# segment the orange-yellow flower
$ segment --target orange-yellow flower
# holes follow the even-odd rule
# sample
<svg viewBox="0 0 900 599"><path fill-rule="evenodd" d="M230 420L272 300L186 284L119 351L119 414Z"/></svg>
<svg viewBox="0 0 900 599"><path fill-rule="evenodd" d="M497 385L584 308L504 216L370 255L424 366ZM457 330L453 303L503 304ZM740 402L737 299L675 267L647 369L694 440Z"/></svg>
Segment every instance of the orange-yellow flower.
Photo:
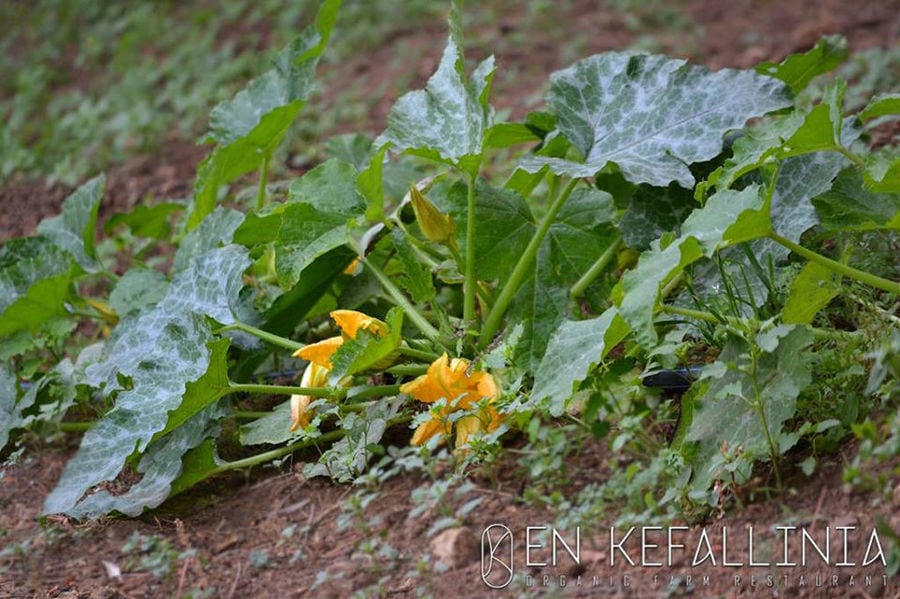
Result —
<svg viewBox="0 0 900 599"><path fill-rule="evenodd" d="M342 335L328 338L295 351L294 356L307 360L309 364L303 374L300 387L325 387L332 366L331 359L333 355L346 339L355 339L361 328L381 337L387 332L385 323L358 311L348 310L335 310L329 314L342 331ZM307 426L310 421L308 406L315 399L311 396L295 394L290 397L291 415L291 431Z"/></svg>
<svg viewBox="0 0 900 599"><path fill-rule="evenodd" d="M470 435L481 430L489 432L497 429L503 417L490 404L499 397L499 389L493 377L485 372L478 370L468 375L469 361L459 358L450 359L446 353L430 365L425 374L401 386L401 391L423 402L432 403L444 398L447 403L432 419L420 425L413 434L411 445L421 445L439 433L450 434L451 426L447 417L453 412L459 410L468 410L476 403L486 398L489 402L475 413L464 415L456 421L456 436L455 445L457 449L464 447Z"/></svg>

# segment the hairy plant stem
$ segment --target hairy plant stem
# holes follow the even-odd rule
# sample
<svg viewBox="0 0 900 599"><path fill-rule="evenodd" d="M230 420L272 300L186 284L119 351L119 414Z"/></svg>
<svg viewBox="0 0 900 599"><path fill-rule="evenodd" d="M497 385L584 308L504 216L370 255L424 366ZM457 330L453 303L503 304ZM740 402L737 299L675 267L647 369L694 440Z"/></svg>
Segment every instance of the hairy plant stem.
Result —
<svg viewBox="0 0 900 599"><path fill-rule="evenodd" d="M777 487L780 491L783 487L779 463L779 455L770 431L765 411L765 404L759 384L758 375L758 363L759 357L757 348L751 345L750 355L751 359L751 366L749 374L751 378L752 382L754 396L753 403L753 408L757 410L762 423L769 448L772 465L776 480Z"/></svg>
<svg viewBox="0 0 900 599"><path fill-rule="evenodd" d="M362 263L374 274L390 297L404 312L413 323L427 338L433 342L438 342L439 331L432 325L425 318L409 301L390 279L370 260L366 257L361 257Z"/></svg>
<svg viewBox="0 0 900 599"><path fill-rule="evenodd" d="M269 152L266 152L263 156L263 160L260 168L259 181L256 200L256 210L259 211L267 205L267 197L266 190L268 175L269 165L271 157Z"/></svg>
<svg viewBox="0 0 900 599"><path fill-rule="evenodd" d="M593 281L604 271L615 256L621 244L621 235L617 232L610 245L596 261L572 287L570 291L570 297L574 299L580 298Z"/></svg>
<svg viewBox="0 0 900 599"><path fill-rule="evenodd" d="M464 274L464 292L463 323L466 328L470 327L474 321L474 310L476 289L475 270L475 254L474 250L476 225L475 224L475 209L476 205L475 192L477 173L472 173L468 179L467 206L466 239L466 250Z"/></svg>
<svg viewBox="0 0 900 599"><path fill-rule="evenodd" d="M833 260L815 252L779 235L771 230L767 236L774 241L786 247L795 253L811 261L826 267L837 273L873 287L887 291L895 295L900 295L900 282L891 281Z"/></svg>
<svg viewBox="0 0 900 599"><path fill-rule="evenodd" d="M240 383L231 383L225 393L254 393L288 395L306 395L319 398L329 398L337 396L342 396L347 392L343 389L334 389L326 387L305 387L274 385Z"/></svg>
<svg viewBox="0 0 900 599"><path fill-rule="evenodd" d="M90 429L94 424L93 420L86 422L60 422L58 426L61 432L84 432Z"/></svg>
<svg viewBox="0 0 900 599"><path fill-rule="evenodd" d="M209 476L231 470L251 467L271 461L300 450L322 443L327 443L339 440L348 432L340 428L320 435L314 438L301 440L295 443L246 458L222 464L207 474ZM408 423L413 417L409 415L401 415L389 420L386 425L391 426Z"/></svg>
<svg viewBox="0 0 900 599"><path fill-rule="evenodd" d="M431 352L420 350L404 346L399 347L399 353L404 356L432 362L438 359L440 356Z"/></svg>
<svg viewBox="0 0 900 599"><path fill-rule="evenodd" d="M402 364L403 365L398 365L387 368L386 371L391 374L398 375L416 376L427 373L428 365Z"/></svg>
<svg viewBox="0 0 900 599"><path fill-rule="evenodd" d="M739 328L746 328L742 323L741 319L735 317L719 316L709 312L665 304L659 306L660 311L697 320L700 320L714 324L727 324ZM862 337L864 333L860 331L852 331L832 330L810 327L809 328L815 340L827 340L831 339L842 340L850 340Z"/></svg>
<svg viewBox="0 0 900 599"><path fill-rule="evenodd" d="M216 329L213 333L221 333L234 330L241 331L247 333L272 344L286 349L292 352L302 349L304 345L272 333L267 332L247 324L240 322L236 322Z"/></svg>
<svg viewBox="0 0 900 599"><path fill-rule="evenodd" d="M487 317L479 339L478 349L483 349L491 342L501 323L507 307L518 290L532 266L540 246L549 229L555 220L556 216L565 203L580 179L572 179L553 201L534 235L513 269L512 273L502 289Z"/></svg>

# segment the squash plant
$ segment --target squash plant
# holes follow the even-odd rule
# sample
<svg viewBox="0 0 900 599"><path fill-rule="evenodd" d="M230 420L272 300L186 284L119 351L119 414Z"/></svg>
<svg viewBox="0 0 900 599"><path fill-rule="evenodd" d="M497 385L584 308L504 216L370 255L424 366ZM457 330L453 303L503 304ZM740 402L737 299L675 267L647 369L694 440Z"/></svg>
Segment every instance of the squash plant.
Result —
<svg viewBox="0 0 900 599"><path fill-rule="evenodd" d="M94 238L104 178L91 179L64 201L61 215L42 221L36 236L8 241L0 250L0 352L0 446L14 447L22 431L85 430L81 443L43 509L86 519L115 512L134 516L216 473L275 460L305 447L325 450L306 472L349 482L366 470L389 427L415 428L411 441L429 450L448 442L461 457L470 454L475 440L501 442L505 432L529 424L533 415L608 418L608 373L682 365L694 349L710 348L681 404L682 416L671 444L685 462L679 488L668 494L706 502L722 480L742 484L759 461L770 461L778 478L780 457L803 437L813 438L838 424L833 418L796 421L798 399L816 388L817 353L828 347L864 380L874 351L888 364L900 285L896 263L870 270L854 264L860 232L882 235L895 248L900 224L900 161L895 148L867 148L866 130L900 114L900 95L876 96L856 115L843 113L844 82L834 81L812 106L794 104L812 78L837 66L848 52L841 38L825 38L808 52L752 69L715 71L662 56L615 52L588 57L551 76L546 108L519 122L498 122L489 96L496 67L491 57L469 71L464 56L459 2L451 6L449 39L438 67L424 89L406 93L395 103L381 136L347 135L329 143L333 157L293 181L270 185L268 175L275 151L302 110L340 8L338 0L324 0L313 25L276 57L272 68L211 112L208 157L199 165L192 199L139 207L106 223L108 239L129 238L132 250L115 269ZM871 319L837 329L822 312L863 292ZM896 409L896 381L880 369L865 392ZM253 205L235 210L232 184L252 171L259 174ZM223 438L243 444L247 457L227 461L218 454ZM170 260L153 259L167 243L175 248ZM496 161L519 147L515 160Z"/></svg>

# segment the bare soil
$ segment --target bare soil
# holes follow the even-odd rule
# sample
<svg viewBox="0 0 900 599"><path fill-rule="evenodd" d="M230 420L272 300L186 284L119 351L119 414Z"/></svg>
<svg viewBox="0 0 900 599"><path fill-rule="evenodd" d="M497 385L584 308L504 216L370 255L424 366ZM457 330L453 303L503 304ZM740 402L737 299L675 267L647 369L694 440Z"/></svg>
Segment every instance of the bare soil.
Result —
<svg viewBox="0 0 900 599"><path fill-rule="evenodd" d="M139 518L83 523L40 517L41 506L78 442L70 439L28 447L24 457L0 479L0 552L0 598L251 597L345 597L359 591L364 596L506 597L515 595L645 597L692 595L702 597L900 597L900 577L887 577L880 561L864 567L861 563L873 555L872 530L900 530L900 484L888 474L889 492L855 490L842 484L842 470L856 450L851 442L838 455L821 457L814 476L795 475L781 494L746 496L744 510L731 509L701 526L673 530L673 558L669 564L667 530L644 529L646 555L641 556L641 528L630 534L621 551L611 550L610 534L619 543L628 529L611 531L615 515L577 530L559 530L557 539L573 548L580 533L580 566L559 543L556 566L551 563L550 537L526 536L528 527L552 526L556 510L522 500L523 489L532 482L511 451L492 469L470 475L471 488L422 511L415 497L435 482L420 472L393 478L374 488L341 486L300 475L300 464L315 457L301 454L282 465L218 479ZM842 33L854 49L896 46L900 27L900 5L897 1L691 0L677 3L651 28L664 51L715 67L743 67L809 48L822 34ZM502 15L468 34L473 55L496 53L500 69L495 84L494 105L509 108L513 119L538 106L547 74L581 56L630 45L638 35L620 14L587 1L575 0L535 17L524 10ZM401 31L379 50L344 63L335 79L357 79L370 98L369 131L378 132L393 101L410 86L420 86L434 68L443 46L444 31L438 23L434 28ZM162 199L189 196L195 167L204 152L188 141L173 139L151 156L140 157L111 170L102 216L126 209L149 196ZM32 182L14 182L0 189L0 239L31 233L41 218L54 214L68 190ZM493 523L508 526L515 542L515 579L505 590L492 590L482 581L482 567L493 563L482 551L482 532ZM599 442L565 464L572 484L557 491L570 498L583 485L608 476L607 450ZM806 565L775 565L779 562L800 562L803 530L821 549L829 537L830 566L806 542ZM451 527L437 534L430 529L474 499L481 502ZM708 549L716 560L692 566ZM700 28L682 29L673 14ZM146 546L127 549L138 534ZM374 499L361 506L365 493Z"/></svg>

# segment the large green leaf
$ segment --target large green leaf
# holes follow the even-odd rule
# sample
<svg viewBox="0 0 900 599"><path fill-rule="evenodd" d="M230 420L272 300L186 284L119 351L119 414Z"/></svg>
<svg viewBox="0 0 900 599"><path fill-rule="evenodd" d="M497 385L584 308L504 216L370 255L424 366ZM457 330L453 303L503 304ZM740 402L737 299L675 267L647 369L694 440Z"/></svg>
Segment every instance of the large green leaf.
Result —
<svg viewBox="0 0 900 599"><path fill-rule="evenodd" d="M70 254L46 238L21 238L12 240L0 247L0 338L21 331L35 332L49 319L66 314L65 301L70 295L70 284L77 268Z"/></svg>
<svg viewBox="0 0 900 599"><path fill-rule="evenodd" d="M561 323L572 315L574 304L570 296L571 287L600 257L617 238L608 225L614 214L612 198L608 193L586 188L575 191L560 211L540 246L532 274L525 280L509 306L509 319L523 323L522 333L515 348L517 356L533 369L538 367L551 337Z"/></svg>
<svg viewBox="0 0 900 599"><path fill-rule="evenodd" d="M0 451L4 448L8 440L10 432L15 428L21 426L22 419L21 414L23 408L18 403L18 390L16 376L8 364L0 364Z"/></svg>
<svg viewBox="0 0 900 599"><path fill-rule="evenodd" d="M887 151L874 154L867 160L864 178L866 188L874 192L896 193L900 193L900 157L897 157L895 152Z"/></svg>
<svg viewBox="0 0 900 599"><path fill-rule="evenodd" d="M476 233L473 250L477 257L475 266L477 278L482 280L505 279L510 273L511 267L522 253L533 235L536 227L531 211L521 196L512 191L498 189L479 181L476 187ZM441 210L450 213L456 223L457 246L466 249L467 191L465 184L456 183L443 195L438 187L430 196Z"/></svg>
<svg viewBox="0 0 900 599"><path fill-rule="evenodd" d="M201 255L231 242L236 235L236 231L244 220L244 215L234 210L219 207L197 228L189 232L181 241L174 257L172 271L176 273L188 267L194 257Z"/></svg>
<svg viewBox="0 0 900 599"><path fill-rule="evenodd" d="M492 123L493 112L488 102L488 98L495 67L493 56L478 64L470 79L466 78L458 11L453 11L451 18L451 34L437 70L428 81L425 89L407 93L396 102L388 116L388 127L376 142L379 146L389 142L397 149L454 165L474 173L480 164L486 133Z"/></svg>
<svg viewBox="0 0 900 599"><path fill-rule="evenodd" d="M812 341L812 333L804 327L781 325L759 333L755 341L763 351L756 366L751 365L749 349L744 341L731 339L715 364L706 368L702 377L709 379L707 391L696 401L690 426L684 440L697 445L688 453L693 470L692 487L706 490L717 477L729 476L722 471L721 451L723 447L741 451L741 459L751 463L755 459L765 459L770 454L767 436L773 440L779 453L789 448L783 446L788 439L783 433L784 423L794 416L797 397L811 381L811 369L804 350ZM762 405L768 432L754 406L758 400ZM754 389L763 390L758 398L754 394Z"/></svg>
<svg viewBox="0 0 900 599"><path fill-rule="evenodd" d="M207 315L226 325L234 321L233 314L243 309L239 295L242 273L250 263L245 250L237 246L226 246L192 256L186 268L176 275L163 299L152 308L125 318L118 325L104 348L103 359L87 368L86 383L99 388L107 395L117 392L115 407L105 415L85 434L78 452L68 463L57 486L46 500L45 513L78 512L77 505L86 492L99 483L112 480L118 475L127 458L136 450L142 453L157 434L166 429L172 411L179 409L192 381L196 381L211 369L211 360L216 354L207 348L213 339L206 323ZM193 386L193 392L202 393L204 389Z"/></svg>
<svg viewBox="0 0 900 599"><path fill-rule="evenodd" d="M535 373L535 381L529 404L540 407L545 400L549 400L548 408L553 416L561 416L578 383L585 379L592 368L602 360L628 333L630 329L625 321L620 317L616 308L611 307L598 317L581 321L565 320L558 328L549 342L546 352Z"/></svg>
<svg viewBox="0 0 900 599"><path fill-rule="evenodd" d="M782 80L796 93L804 89L811 80L817 76L831 71L843 62L848 56L847 40L838 34L821 38L812 49L802 54L792 54L785 58L781 63L767 62L762 63L756 67L757 72Z"/></svg>
<svg viewBox="0 0 900 599"><path fill-rule="evenodd" d="M875 96L859 114L859 118L865 122L867 122L873 119L884 116L893 116L900 115L900 93L888 93Z"/></svg>
<svg viewBox="0 0 900 599"><path fill-rule="evenodd" d="M751 186L740 191L727 190L714 194L703 208L695 210L683 223L681 236L663 248L658 241L653 243L650 250L642 254L637 266L623 275L621 285L623 293L620 308L621 317L633 328L637 342L647 348L653 347L657 339L653 319L662 285L669 281L690 264L704 256L710 256L720 248L764 236L770 231L768 207L758 186Z"/></svg>
<svg viewBox="0 0 900 599"><path fill-rule="evenodd" d="M643 185L628 200L628 204L619 222L619 228L624 242L633 249L646 250L652 241L660 237L663 233L671 231L677 234L684 219L697 205L692 193L677 185L671 185L664 189Z"/></svg>
<svg viewBox="0 0 900 599"><path fill-rule="evenodd" d="M87 182L77 189L64 200L61 215L45 219L37 227L38 234L52 240L55 244L71 253L79 264L86 270L91 271L97 268L94 246L94 236L100 201L103 195L105 184L105 177L101 175Z"/></svg>
<svg viewBox="0 0 900 599"><path fill-rule="evenodd" d="M116 283L109 297L109 305L121 317L140 310L153 306L165 297L169 284L165 276L157 270L145 268L132 268L127 271Z"/></svg>
<svg viewBox="0 0 900 599"><path fill-rule="evenodd" d="M195 228L214 208L219 187L256 168L265 162L279 144L305 103L313 88L313 79L318 61L326 46L337 16L341 0L323 0L314 24L276 56L274 68L251 82L232 99L222 102L213 109L210 120L210 139L219 145L206 157L199 167L194 191L194 206L188 220L188 228Z"/></svg>
<svg viewBox="0 0 900 599"><path fill-rule="evenodd" d="M782 312L782 321L788 324L810 324L818 312L830 303L840 290L837 274L832 269L815 262L807 262L791 283L790 292Z"/></svg>
<svg viewBox="0 0 900 599"><path fill-rule="evenodd" d="M524 160L522 166L533 172L548 164L558 174L580 177L592 176L609 162L614 162L629 181L663 187L674 181L687 188L693 188L694 178L686 165L711 159L722 151L723 137L727 131L743 127L748 119L791 105L790 92L781 83L753 72L727 69L715 72L661 56L638 55L627 53L606 53L585 59L552 76L548 103L557 116L559 129L581 153L584 163L536 157Z"/></svg>
<svg viewBox="0 0 900 599"><path fill-rule="evenodd" d="M292 287L299 279L301 272L317 258L350 242L350 227L363 218L366 206L356 187L356 172L350 164L332 158L292 184L288 202L274 207L266 213L249 215L235 233L235 242L251 246L273 241L276 254L275 267L282 287Z"/></svg>
<svg viewBox="0 0 900 599"><path fill-rule="evenodd" d="M834 230L842 230L851 229L866 230L879 228L900 229L900 193L875 193L865 189L863 179L859 172L854 169L846 169L839 174L830 190L814 198L812 202L823 227Z"/></svg>
<svg viewBox="0 0 900 599"><path fill-rule="evenodd" d="M144 509L157 507L169 497L173 489L173 483L183 471L182 456L216 432L218 427L216 421L221 411L217 406L212 406L197 414L172 433L150 444L137 467L137 472L141 474L141 480L133 484L127 491L113 494L104 488L89 495L66 513L77 518L94 518L115 512L134 517L140 515Z"/></svg>

